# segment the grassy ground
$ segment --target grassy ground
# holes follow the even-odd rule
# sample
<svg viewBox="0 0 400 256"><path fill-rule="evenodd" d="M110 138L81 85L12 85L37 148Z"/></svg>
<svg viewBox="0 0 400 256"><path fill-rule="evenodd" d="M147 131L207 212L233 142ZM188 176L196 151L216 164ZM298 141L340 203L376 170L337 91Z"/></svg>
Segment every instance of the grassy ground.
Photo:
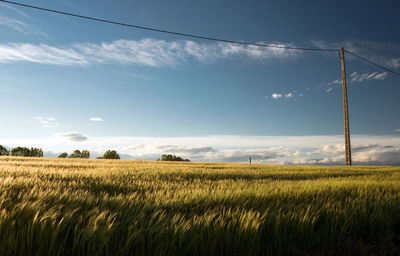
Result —
<svg viewBox="0 0 400 256"><path fill-rule="evenodd" d="M0 162L0 255L7 255L400 255L400 167L338 167L280 166L198 163L146 162L138 161L19 158L1 157Z"/></svg>

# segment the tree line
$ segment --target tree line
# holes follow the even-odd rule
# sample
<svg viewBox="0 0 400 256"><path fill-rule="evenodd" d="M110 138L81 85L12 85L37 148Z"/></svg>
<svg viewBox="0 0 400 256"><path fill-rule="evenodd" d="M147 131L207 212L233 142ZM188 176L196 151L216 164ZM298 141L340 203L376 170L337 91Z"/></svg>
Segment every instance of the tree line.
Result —
<svg viewBox="0 0 400 256"><path fill-rule="evenodd" d="M88 150L84 150L80 151L81 150L75 150L72 154L68 155L66 152L62 153L57 157L60 158L84 158L89 159L90 157L90 153ZM97 159L120 159L120 157L116 150L107 150L103 155L102 157L97 157Z"/></svg>
<svg viewBox="0 0 400 256"><path fill-rule="evenodd" d="M43 157L43 150L40 148L33 148L21 147L19 146L10 150L9 150L5 147L1 145L0 146L0 156L9 156L32 157ZM90 157L90 151L88 150L75 150L74 152L69 155L65 152L60 154L57 158L78 158L89 159ZM120 159L120 157L117 151L113 150L107 150L103 155L102 157L98 157L98 158L105 159Z"/></svg>
<svg viewBox="0 0 400 256"><path fill-rule="evenodd" d="M43 150L40 148L33 148L21 147L19 146L10 150L0 144L0 156L8 156L33 157L43 157ZM64 152L59 155L58 158L77 158L90 159L90 150L76 150L68 156L68 152ZM186 159L170 154L162 154L161 159L158 157L157 161L181 161L190 162L190 160ZM97 157L97 159L120 159L119 153L115 150L106 150L102 157Z"/></svg>
<svg viewBox="0 0 400 256"><path fill-rule="evenodd" d="M10 150L1 145L0 146L0 156L13 156L32 157L43 157L43 150L39 148L33 148L21 147L19 146Z"/></svg>
<svg viewBox="0 0 400 256"><path fill-rule="evenodd" d="M190 160L188 159L184 159L178 156L170 154L162 154L161 158L157 159L157 161L181 161L190 162Z"/></svg>

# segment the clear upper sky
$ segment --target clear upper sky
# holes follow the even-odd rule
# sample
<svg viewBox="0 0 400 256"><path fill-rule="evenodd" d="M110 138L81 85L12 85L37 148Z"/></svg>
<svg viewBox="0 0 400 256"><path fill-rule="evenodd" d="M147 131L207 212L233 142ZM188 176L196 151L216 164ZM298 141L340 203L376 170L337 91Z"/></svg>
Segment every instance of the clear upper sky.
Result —
<svg viewBox="0 0 400 256"><path fill-rule="evenodd" d="M64 151L89 148L94 156L109 148L117 149L125 158L154 159L161 153L173 153L201 161L247 161L248 154L261 163L311 163L338 164L343 162L343 119L340 60L337 53L306 52L265 48L248 47L181 37L139 30L38 11L0 2L0 100L3 110L0 115L0 143L9 147L20 146L41 146L49 157ZM320 48L344 48L396 71L400 72L400 35L398 31L400 3L396 1L151 1L78 1L20 0L24 3L143 26L233 40L292 46ZM400 77L346 55L351 132L353 140L355 162L362 164L400 164Z"/></svg>

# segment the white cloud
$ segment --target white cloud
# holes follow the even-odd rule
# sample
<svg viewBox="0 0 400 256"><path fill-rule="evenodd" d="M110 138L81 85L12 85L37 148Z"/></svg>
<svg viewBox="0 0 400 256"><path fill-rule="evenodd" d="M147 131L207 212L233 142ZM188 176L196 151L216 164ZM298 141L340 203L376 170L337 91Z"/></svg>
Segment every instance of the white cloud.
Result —
<svg viewBox="0 0 400 256"><path fill-rule="evenodd" d="M315 159L303 158L295 158L297 159L293 159L282 162L282 164L293 165L311 165L318 164L319 161Z"/></svg>
<svg viewBox="0 0 400 256"><path fill-rule="evenodd" d="M97 122L103 122L104 120L102 118L98 117L93 117L89 118L90 121Z"/></svg>
<svg viewBox="0 0 400 256"><path fill-rule="evenodd" d="M64 133L56 134L56 137L60 137L65 138L74 142L82 142L87 140L88 138L85 136L81 134L73 132L68 132L70 133Z"/></svg>
<svg viewBox="0 0 400 256"><path fill-rule="evenodd" d="M46 117L36 116L35 119L37 121L43 126L41 127L50 128L54 128L58 126L58 123L57 123L55 118L50 117Z"/></svg>
<svg viewBox="0 0 400 256"><path fill-rule="evenodd" d="M400 132L400 129L395 129L394 132Z"/></svg>
<svg viewBox="0 0 400 256"><path fill-rule="evenodd" d="M0 44L0 63L19 62L31 62L66 66L71 65L78 66L94 64L115 63L126 65L138 65L155 67L164 66L176 66L192 59L201 62L210 62L220 59L245 58L262 62L275 59L293 58L301 54L299 51L252 46L248 46L225 43L198 43L193 41L185 40L169 41L148 38L137 41L133 40L118 40L110 42L96 43L76 43L69 47L59 46L57 47L44 44L35 45L26 43L22 44L18 43ZM280 46L286 46L283 44L274 44Z"/></svg>
<svg viewBox="0 0 400 256"><path fill-rule="evenodd" d="M282 97L282 94L273 93L272 96L272 98L277 99L278 99Z"/></svg>
<svg viewBox="0 0 400 256"><path fill-rule="evenodd" d="M273 93L271 97L274 99L287 98L287 99L294 98L295 96L295 92L291 92L287 93L283 93L285 94L279 93ZM301 94L300 93L299 97L303 97L305 95Z"/></svg>
<svg viewBox="0 0 400 256"><path fill-rule="evenodd" d="M338 144L334 145L324 145L322 148L322 149L321 153L326 154L339 154L343 153L345 148L343 144Z"/></svg>
<svg viewBox="0 0 400 256"><path fill-rule="evenodd" d="M353 155L353 160L354 162L365 163L383 165L381 164L390 165L399 165L400 163L400 148L377 148L379 149L374 149L366 151L358 152L354 154Z"/></svg>
<svg viewBox="0 0 400 256"><path fill-rule="evenodd" d="M345 150L345 145L343 144L328 144L330 145L325 145L320 148L317 150L310 152L307 153L307 155L322 154L329 155L340 154L344 154ZM358 152L375 148L380 147L384 148L387 146L374 142L376 143L371 143L365 144L367 143L362 144L358 143L351 146L352 153L353 152Z"/></svg>
<svg viewBox="0 0 400 256"><path fill-rule="evenodd" d="M294 154L293 152L293 156L299 156L303 154L301 152L297 150Z"/></svg>
<svg viewBox="0 0 400 256"><path fill-rule="evenodd" d="M333 90L333 88L329 88L325 91L328 93Z"/></svg>

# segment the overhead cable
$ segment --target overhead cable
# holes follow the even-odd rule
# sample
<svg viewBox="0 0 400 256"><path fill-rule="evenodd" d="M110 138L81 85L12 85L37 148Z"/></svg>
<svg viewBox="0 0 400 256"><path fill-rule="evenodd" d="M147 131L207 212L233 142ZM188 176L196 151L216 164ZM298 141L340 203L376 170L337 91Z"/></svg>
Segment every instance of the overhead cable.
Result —
<svg viewBox="0 0 400 256"><path fill-rule="evenodd" d="M363 57L351 52L347 50L343 50L353 56L362 60L370 64L378 67L384 70L394 74L400 76L400 73L399 73L395 71L385 67L381 65L367 59Z"/></svg>
<svg viewBox="0 0 400 256"><path fill-rule="evenodd" d="M224 39L211 37L172 31L161 29L130 24L99 18L81 15L68 12L62 11L21 3L16 2L7 0L0 0L2 2L33 9L64 15L75 17L83 19L105 23L127 27L144 30L174 35L193 38L205 40L236 44L241 45L273 48L293 50L308 51L331 52L339 52L339 49L323 48L317 48L297 47L278 45L272 44L254 43ZM347 50L343 50L346 52L370 64L380 68L384 70L394 74L400 76L400 73L385 67L358 55Z"/></svg>
<svg viewBox="0 0 400 256"><path fill-rule="evenodd" d="M285 46L272 44L254 43L237 41L204 36L198 35L179 32L170 31L162 29L155 28L136 25L119 22L100 18L86 16L72 13L68 12L45 8L37 6L20 3L6 0L0 0L0 2L3 2L15 5L44 11L54 13L75 17L94 21L128 27L138 29L156 32L181 36L199 39L229 43L252 46L263 47L276 48L293 50L312 51L338 51L338 49L309 48L303 47L299 47Z"/></svg>

